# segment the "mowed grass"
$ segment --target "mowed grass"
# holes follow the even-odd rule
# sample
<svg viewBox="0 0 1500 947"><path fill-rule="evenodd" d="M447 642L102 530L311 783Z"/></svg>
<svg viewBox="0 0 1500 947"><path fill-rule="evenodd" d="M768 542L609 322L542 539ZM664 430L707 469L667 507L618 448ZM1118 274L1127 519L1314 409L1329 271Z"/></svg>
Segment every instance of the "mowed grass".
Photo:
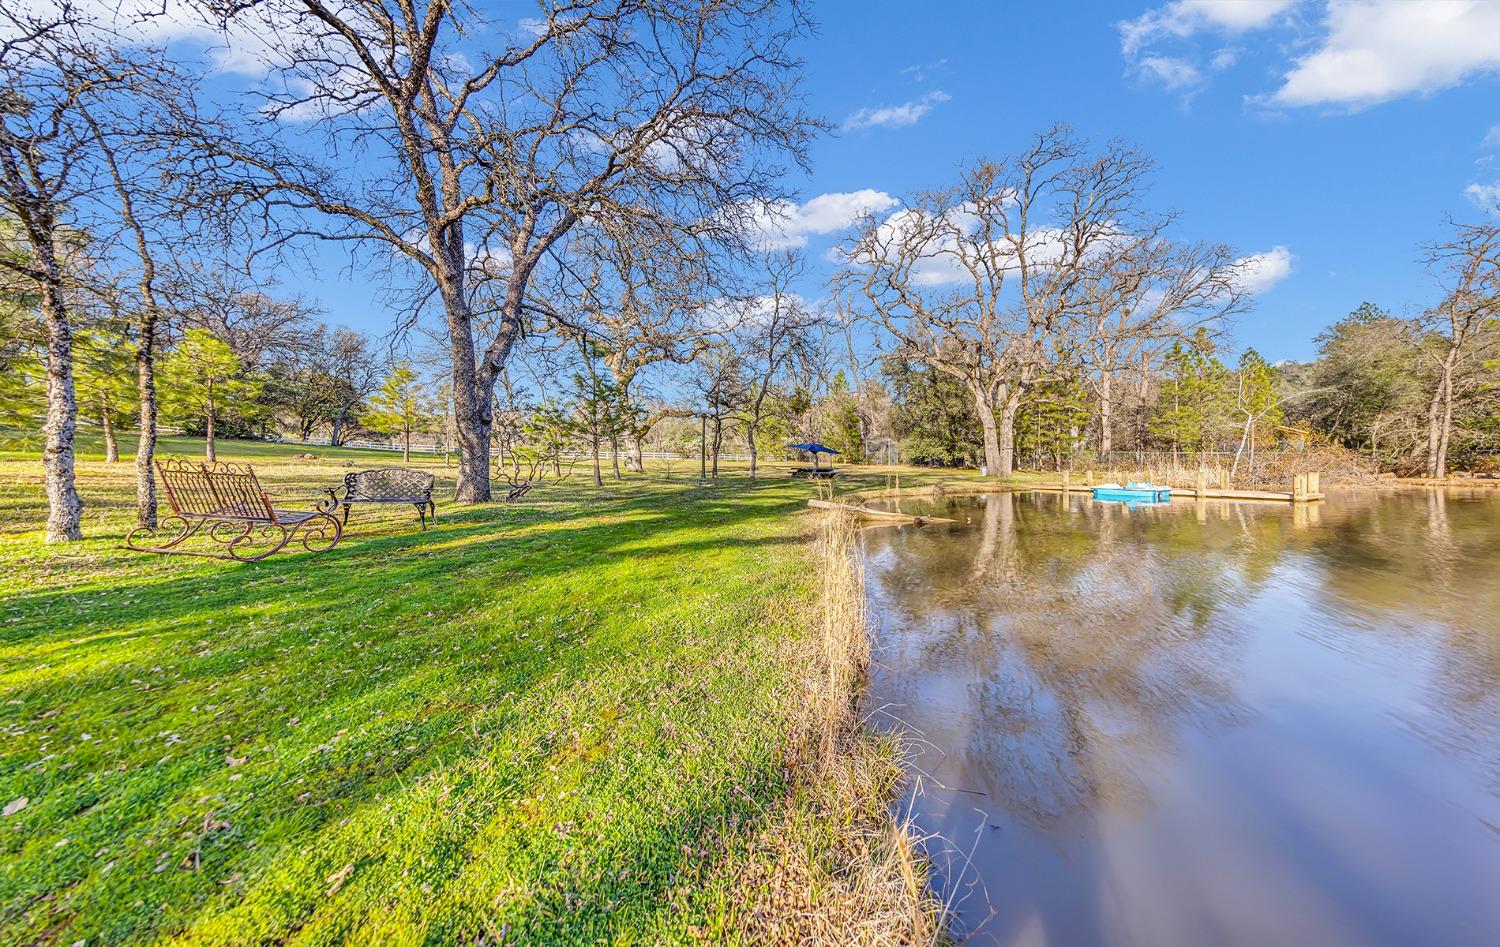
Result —
<svg viewBox="0 0 1500 947"><path fill-rule="evenodd" d="M687 463L595 490L583 470L516 503L463 508L440 499L438 525L422 533L410 508L356 509L343 543L328 553L285 552L255 565L120 550L134 507L131 463L106 465L88 442L79 471L88 540L76 545L44 545L40 463L34 454L0 454L0 801L16 811L0 819L0 937L6 943L595 943L734 939L735 876L747 843L790 791L792 733L812 686L794 658L815 585L803 509L814 488L782 476L750 482L739 472L705 488ZM317 459L294 459L300 447L224 442L220 459L251 462L279 506L308 505L350 469L399 463L399 455L309 447ZM452 469L431 458L412 460L438 475L437 497L451 499ZM162 452L196 457L200 443L166 440Z"/></svg>

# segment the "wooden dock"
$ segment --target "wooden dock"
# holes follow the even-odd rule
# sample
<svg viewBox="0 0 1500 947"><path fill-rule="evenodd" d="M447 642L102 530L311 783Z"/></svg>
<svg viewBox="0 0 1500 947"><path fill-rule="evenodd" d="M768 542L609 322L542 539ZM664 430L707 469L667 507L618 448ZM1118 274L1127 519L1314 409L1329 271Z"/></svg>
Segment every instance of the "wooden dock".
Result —
<svg viewBox="0 0 1500 947"><path fill-rule="evenodd" d="M1320 475L1316 473L1296 474L1290 492L1254 490L1242 490L1208 487L1202 476L1194 487L1171 486L1173 498L1252 500L1297 503L1322 501L1326 496L1320 489ZM1030 488L1045 491L1068 492L1091 492L1096 483L1072 484L1070 474L1064 472L1061 484L1040 484ZM1090 475L1086 481L1094 479Z"/></svg>

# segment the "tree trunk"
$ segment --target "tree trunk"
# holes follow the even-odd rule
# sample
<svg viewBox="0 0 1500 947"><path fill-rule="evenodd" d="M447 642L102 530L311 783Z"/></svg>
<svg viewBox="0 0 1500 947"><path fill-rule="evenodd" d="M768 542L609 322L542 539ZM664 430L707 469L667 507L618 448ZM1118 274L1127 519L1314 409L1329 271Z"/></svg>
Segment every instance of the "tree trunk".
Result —
<svg viewBox="0 0 1500 947"><path fill-rule="evenodd" d="M342 436L343 426L350 407L342 406L331 425L330 434L330 446L334 447L341 446L343 438Z"/></svg>
<svg viewBox="0 0 1500 947"><path fill-rule="evenodd" d="M142 303L138 328L140 338L135 356L139 406L139 427L136 459L137 525L148 528L157 527L157 501L155 487L154 454L158 431L158 416L154 369L156 335L159 315L154 288L156 267L146 232L136 215L132 193L120 172L110 139L85 111L85 117L95 137L110 173L119 200L122 220L132 232L141 267L138 290Z"/></svg>
<svg viewBox="0 0 1500 947"><path fill-rule="evenodd" d="M489 443L493 417L492 403L494 386L498 376L489 366L497 359L488 359L483 373L476 365L476 351L473 339L472 317L460 283L453 279L439 279L439 291L445 308L450 352L455 430L460 451L454 497L456 502L466 504L488 502L491 498Z"/></svg>
<svg viewBox="0 0 1500 947"><path fill-rule="evenodd" d="M58 280L47 280L41 288L42 305L47 331L47 401L44 455L45 489L49 505L45 537L48 542L80 540L83 503L76 489L75 472L75 441L77 410L71 343L71 333L65 301ZM39 261L50 275L57 275L58 269L49 246L37 246Z"/></svg>
<svg viewBox="0 0 1500 947"><path fill-rule="evenodd" d="M1438 456L1441 472L1438 477L1447 477L1447 459L1453 426L1452 422L1455 398L1453 381L1450 379L1444 405Z"/></svg>
<svg viewBox="0 0 1500 947"><path fill-rule="evenodd" d="M987 391L971 386L971 392L975 399L975 406L982 428L985 473L990 477L998 477L1007 475L1001 471L1002 464L999 433L995 411L994 399Z"/></svg>
<svg viewBox="0 0 1500 947"><path fill-rule="evenodd" d="M410 458L410 452L411 434L410 429L403 430L403 462L409 462Z"/></svg>
<svg viewBox="0 0 1500 947"><path fill-rule="evenodd" d="M602 481L600 452L599 448L600 442L600 437L596 434L591 434L591 446L593 481L595 487L602 487Z"/></svg>
<svg viewBox="0 0 1500 947"><path fill-rule="evenodd" d="M1105 371L1101 375L1099 386L1099 448L1101 457L1107 457L1113 446L1112 436L1113 408L1112 373Z"/></svg>
<svg viewBox="0 0 1500 947"><path fill-rule="evenodd" d="M1015 420L1019 410L1021 398L1019 388L1005 397L1001 407L1001 414L999 420L999 476L1010 477L1014 471L1015 449Z"/></svg>
<svg viewBox="0 0 1500 947"><path fill-rule="evenodd" d="M154 356L156 325L155 305L146 305L141 315L140 334L136 355L137 383L139 402L139 426L137 450L135 461L136 479L137 524L144 527L155 528L157 524L157 500L155 488L154 455L157 437L158 418L156 388L154 378Z"/></svg>
<svg viewBox="0 0 1500 947"><path fill-rule="evenodd" d="M750 456L749 469L749 478L753 480L757 479L757 473L758 453L756 443L756 431L758 427L758 422L751 425L748 432L749 458Z"/></svg>
<svg viewBox="0 0 1500 947"><path fill-rule="evenodd" d="M206 422L205 458L210 462L216 461L216 445L215 418L216 410L212 396L212 387L210 382L210 392Z"/></svg>
<svg viewBox="0 0 1500 947"><path fill-rule="evenodd" d="M642 444L644 432L637 432L630 440L630 451L627 461L627 470L637 473L644 473L644 467L643 448Z"/></svg>
<svg viewBox="0 0 1500 947"><path fill-rule="evenodd" d="M620 466L620 446L617 434L611 434L610 439L612 454L612 471L614 479L619 480L623 479Z"/></svg>
<svg viewBox="0 0 1500 947"><path fill-rule="evenodd" d="M717 480L719 469L719 457L722 439L722 422L720 418L715 417L714 433L712 445L712 479Z"/></svg>
<svg viewBox="0 0 1500 947"><path fill-rule="evenodd" d="M1451 351L1439 367L1439 380L1429 404L1427 442L1426 475L1430 478L1443 478L1446 474L1446 428L1451 424L1452 396L1453 355Z"/></svg>
<svg viewBox="0 0 1500 947"><path fill-rule="evenodd" d="M101 405L100 418L105 447L105 461L112 464L119 462L119 455L117 441L110 414L109 406L107 402Z"/></svg>

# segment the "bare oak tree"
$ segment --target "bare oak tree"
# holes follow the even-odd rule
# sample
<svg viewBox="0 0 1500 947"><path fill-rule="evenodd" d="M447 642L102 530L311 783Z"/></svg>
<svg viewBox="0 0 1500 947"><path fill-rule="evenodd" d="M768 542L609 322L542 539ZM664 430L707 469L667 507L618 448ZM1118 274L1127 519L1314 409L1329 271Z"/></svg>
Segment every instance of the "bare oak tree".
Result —
<svg viewBox="0 0 1500 947"><path fill-rule="evenodd" d="M1014 422L1025 389L1055 368L1057 348L1093 260L1132 229L1139 189L1151 164L1148 158L1117 142L1094 155L1062 125L1035 136L1026 149L1001 161L981 160L963 169L957 186L915 199L883 221L867 217L845 254L848 263L838 281L862 294L871 318L896 341L894 356L921 362L962 382L974 400L983 435L985 465L991 476L1009 476L1014 470Z"/></svg>
<svg viewBox="0 0 1500 947"><path fill-rule="evenodd" d="M1107 457L1113 446L1115 408L1118 396L1115 387L1121 376L1176 340L1185 340L1242 308L1244 296L1237 279L1240 268L1228 247L1221 244L1178 244L1163 235L1169 221L1161 221L1106 244L1086 269L1071 321L1076 338L1072 344L1095 397L1099 454Z"/></svg>
<svg viewBox="0 0 1500 947"><path fill-rule="evenodd" d="M219 14L237 29L259 34L275 52L278 89L260 111L266 122L293 117L325 132L328 150L357 149L363 173L333 175L305 157L290 160L265 137L253 147L221 144L213 150L250 171L244 193L289 216L276 240L310 236L377 246L411 266L429 289L446 329L460 459L455 497L461 503L490 499L490 434L495 384L524 328L527 298L553 247L576 229L602 221L627 227L633 219L686 230L743 227L752 202L779 196L782 160L801 157L820 124L804 115L791 46L810 26L797 0L573 0L544 4L515 31L481 21L475 9L438 1L358 0L337 6L318 0L213 1ZM476 310L470 275L479 261L506 269L505 287L490 318Z"/></svg>
<svg viewBox="0 0 1500 947"><path fill-rule="evenodd" d="M70 312L70 257L80 255L83 237L70 220L70 206L91 187L90 132L79 106L91 96L124 83L120 71L99 67L74 53L86 45L67 9L53 19L16 12L8 7L0 15L0 29L8 38L0 42L0 210L19 224L18 252L0 253L0 265L35 288L46 337L46 404L43 463L48 509L45 533L48 542L81 540L82 500L76 489L74 437L78 421L73 365L73 328Z"/></svg>
<svg viewBox="0 0 1500 947"><path fill-rule="evenodd" d="M756 479L758 464L757 439L774 383L797 358L808 351L814 342L813 335L822 320L820 314L808 309L790 287L805 273L805 260L794 249L770 255L764 263L763 292L748 300L730 336L736 352L741 382L739 403L731 406L746 433L750 457L749 478Z"/></svg>
<svg viewBox="0 0 1500 947"><path fill-rule="evenodd" d="M1426 476L1438 479L1447 475L1447 459L1456 402L1476 386L1476 380L1464 369L1493 355L1500 346L1500 333L1494 331L1500 316L1500 226L1493 224L1457 225L1452 239L1428 248L1427 264L1440 272L1447 283L1446 293L1439 305L1415 321L1416 346L1432 363L1435 383L1427 407Z"/></svg>

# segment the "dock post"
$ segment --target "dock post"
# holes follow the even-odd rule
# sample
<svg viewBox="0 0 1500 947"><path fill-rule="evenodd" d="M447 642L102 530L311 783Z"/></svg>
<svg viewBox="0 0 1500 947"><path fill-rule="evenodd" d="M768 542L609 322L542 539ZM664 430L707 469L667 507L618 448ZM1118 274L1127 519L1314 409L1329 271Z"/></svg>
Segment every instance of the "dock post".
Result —
<svg viewBox="0 0 1500 947"><path fill-rule="evenodd" d="M1307 491L1310 496L1321 493L1320 482L1320 472L1311 472L1307 474L1308 481L1307 484Z"/></svg>
<svg viewBox="0 0 1500 947"><path fill-rule="evenodd" d="M1086 470L1085 481L1085 486L1091 486L1094 484L1094 473L1092 469Z"/></svg>
<svg viewBox="0 0 1500 947"><path fill-rule="evenodd" d="M1309 526L1309 510L1314 508L1314 504L1302 503L1295 503L1293 507L1293 527L1296 529L1307 529Z"/></svg>
<svg viewBox="0 0 1500 947"><path fill-rule="evenodd" d="M1065 498L1070 491L1070 471L1064 470L1062 473L1062 492Z"/></svg>
<svg viewBox="0 0 1500 947"><path fill-rule="evenodd" d="M1293 479L1292 498L1293 502L1305 502L1307 498L1307 474L1295 474Z"/></svg>
<svg viewBox="0 0 1500 947"><path fill-rule="evenodd" d="M1204 496L1207 485L1207 472L1201 465L1198 470L1196 479L1195 496L1201 500Z"/></svg>

